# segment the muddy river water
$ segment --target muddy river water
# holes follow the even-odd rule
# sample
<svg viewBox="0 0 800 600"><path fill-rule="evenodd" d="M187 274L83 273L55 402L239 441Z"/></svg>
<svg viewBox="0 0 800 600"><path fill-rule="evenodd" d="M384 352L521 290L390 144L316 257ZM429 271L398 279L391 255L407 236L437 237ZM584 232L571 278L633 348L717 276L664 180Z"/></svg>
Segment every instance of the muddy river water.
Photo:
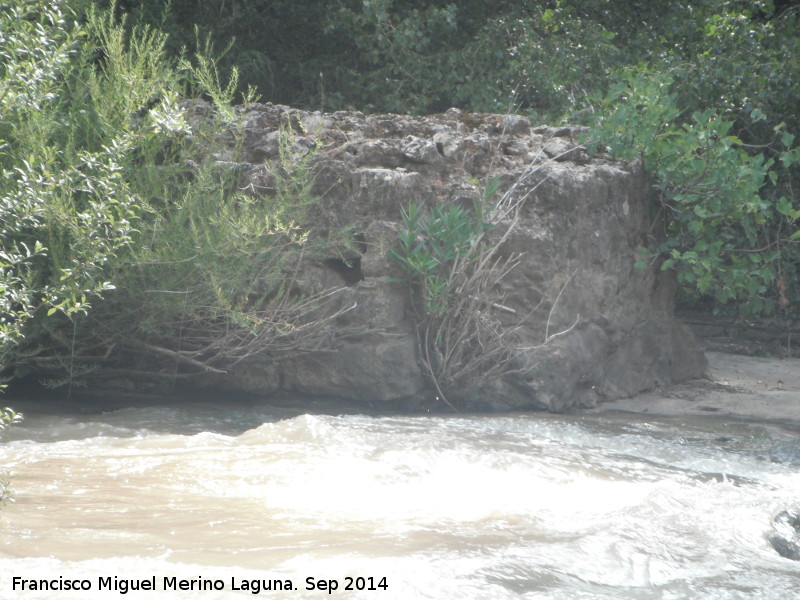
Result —
<svg viewBox="0 0 800 600"><path fill-rule="evenodd" d="M183 402L168 406L76 405L75 410L39 402L14 406L27 417L0 440L0 470L12 471L16 501L0 509L0 596L3 600L100 599L368 598L373 599L706 599L800 599L800 563L779 556L768 542L774 515L800 502L800 442L793 428L719 418L661 418L613 414L556 416L544 414L375 416L297 413L219 398L212 402Z"/></svg>

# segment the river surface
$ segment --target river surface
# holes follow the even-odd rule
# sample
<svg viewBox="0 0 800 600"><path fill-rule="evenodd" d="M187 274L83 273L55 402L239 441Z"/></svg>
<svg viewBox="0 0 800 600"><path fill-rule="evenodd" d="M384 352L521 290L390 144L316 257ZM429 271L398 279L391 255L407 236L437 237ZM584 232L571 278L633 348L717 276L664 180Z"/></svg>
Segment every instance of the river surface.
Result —
<svg viewBox="0 0 800 600"><path fill-rule="evenodd" d="M220 400L216 402L109 408L36 403L15 405L27 418L5 434L0 445L0 469L12 470L16 501L0 509L0 596L1 600L101 599L122 598L227 600L236 598L505 599L521 598L577 600L800 599L800 563L780 557L768 543L773 516L800 501L800 444L796 429L716 419L650 419L612 414L602 416L529 414L430 416L313 415Z"/></svg>

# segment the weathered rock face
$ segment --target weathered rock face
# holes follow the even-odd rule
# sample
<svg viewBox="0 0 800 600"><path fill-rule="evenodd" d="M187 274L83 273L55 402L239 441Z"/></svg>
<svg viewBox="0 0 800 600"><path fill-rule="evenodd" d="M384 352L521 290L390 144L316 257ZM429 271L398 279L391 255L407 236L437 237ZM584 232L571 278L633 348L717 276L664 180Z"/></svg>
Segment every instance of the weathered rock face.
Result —
<svg viewBox="0 0 800 600"><path fill-rule="evenodd" d="M573 141L575 130L533 126L521 116L463 114L453 109L440 116L424 117L351 113L319 114L266 104L250 106L246 114L243 185L257 192L270 190L270 163L278 158L278 127L291 127L294 132L293 151L301 155L322 143L315 159L317 201L310 213L310 227L319 236L348 226L354 233L354 245L310 262L299 275L312 287L345 285L342 303L355 306L337 321L344 328L361 327L361 334L340 339L334 349L276 362L248 362L231 372L232 385L265 395L277 391L343 397L366 402L405 401L430 394L418 362L416 334L405 287L391 279L400 274L385 254L395 242L402 209L412 201L427 205L469 203L483 193L478 181L489 175L500 177L505 190L532 164L537 172L513 193L530 194L522 208L521 219L501 248L503 255L522 254L521 262L495 289L496 302L517 312L497 314L506 327L516 327L520 352L517 371L478 393L470 408L565 410L702 375L706 362L690 331L673 318L673 284L669 273L635 267L640 249L658 233L650 182L639 164L589 158ZM546 336L567 331L545 343Z"/></svg>

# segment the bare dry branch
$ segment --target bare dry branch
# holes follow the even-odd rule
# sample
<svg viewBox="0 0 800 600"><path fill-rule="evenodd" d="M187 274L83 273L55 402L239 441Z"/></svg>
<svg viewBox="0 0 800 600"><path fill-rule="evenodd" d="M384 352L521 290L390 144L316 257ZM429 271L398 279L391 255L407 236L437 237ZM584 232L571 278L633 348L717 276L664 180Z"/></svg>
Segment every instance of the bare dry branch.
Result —
<svg viewBox="0 0 800 600"><path fill-rule="evenodd" d="M513 327L507 328L491 314L493 309L516 315L515 310L500 303L492 295L500 281L520 263L520 256L499 257L498 253L518 225L522 208L525 202L546 179L547 175L532 183L533 179L542 173L542 168L560 156L542 162L541 149L522 174L501 197L484 217L487 223L502 231L499 239L488 240L487 230L479 234L467 251L453 259L446 276L445 288L446 308L440 312L423 315L417 328L422 363L440 398L453 410L458 409L448 396L454 397L461 396L478 382L480 387L519 368L517 359L523 352L533 349L520 347L513 341L524 319ZM574 271L562 287L551 308L545 327L544 345L572 331L579 323L580 317L566 330L551 334L550 330L553 313L573 275Z"/></svg>

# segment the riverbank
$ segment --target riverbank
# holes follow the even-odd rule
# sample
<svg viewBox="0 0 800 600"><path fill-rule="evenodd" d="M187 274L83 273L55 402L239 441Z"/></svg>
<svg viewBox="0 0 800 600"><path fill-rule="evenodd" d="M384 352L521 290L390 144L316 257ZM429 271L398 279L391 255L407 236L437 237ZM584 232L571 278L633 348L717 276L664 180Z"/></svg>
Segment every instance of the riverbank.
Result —
<svg viewBox="0 0 800 600"><path fill-rule="evenodd" d="M800 358L782 358L760 357L713 351L709 351L707 377L651 391L629 398L603 403L586 412L597 414L619 411L623 412L664 416L716 415L721 417L775 422L800 426Z"/></svg>

